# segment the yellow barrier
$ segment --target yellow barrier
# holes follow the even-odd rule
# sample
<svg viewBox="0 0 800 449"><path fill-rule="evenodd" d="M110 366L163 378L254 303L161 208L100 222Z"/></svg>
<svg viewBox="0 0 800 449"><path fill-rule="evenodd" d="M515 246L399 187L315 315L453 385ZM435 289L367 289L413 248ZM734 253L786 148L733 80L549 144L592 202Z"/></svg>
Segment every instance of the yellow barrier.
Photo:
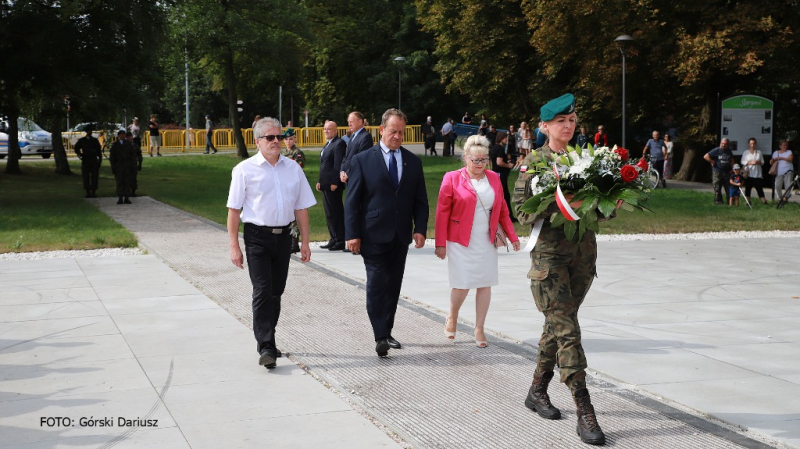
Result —
<svg viewBox="0 0 800 449"><path fill-rule="evenodd" d="M187 146L186 130L169 129L160 131L162 142L161 151L168 153L194 153L204 151L206 143L206 133L204 129L189 130L189 142ZM294 128L297 138L297 146L311 148L324 146L326 141L322 127L310 127L306 128ZM235 143L232 129L215 129L212 138L215 147L219 149L235 149ZM421 125L408 125L405 130L404 143L409 144L418 144L423 143ZM73 145L85 134L81 132L64 132L61 137L69 157L74 155ZM243 138L247 147L253 149L255 145L253 129L242 129ZM377 143L380 137L378 126L370 126L365 128L372 135L373 141ZM143 132L142 137L142 151L146 153L149 146L149 132ZM347 132L349 127L338 127L338 136L343 137ZM106 136L95 132L95 136L99 139L103 146Z"/></svg>

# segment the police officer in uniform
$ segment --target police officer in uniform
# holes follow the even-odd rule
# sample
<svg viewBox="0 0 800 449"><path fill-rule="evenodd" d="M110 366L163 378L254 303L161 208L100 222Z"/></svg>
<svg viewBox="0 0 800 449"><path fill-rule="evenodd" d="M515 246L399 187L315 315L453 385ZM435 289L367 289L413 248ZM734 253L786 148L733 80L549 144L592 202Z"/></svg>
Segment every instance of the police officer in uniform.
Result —
<svg viewBox="0 0 800 449"><path fill-rule="evenodd" d="M538 220L543 220L542 228L531 255L531 268L528 275L537 309L545 315L545 321L539 345L536 369L525 404L545 419L559 419L561 415L559 410L551 404L547 390L549 383L553 377L555 365L559 366L560 380L569 387L576 405L578 418L577 431L582 441L589 444L605 444L605 437L597 421L585 382L587 363L581 343L581 333L578 321L578 310L586 295L596 274L597 247L594 233L588 229L580 241L574 242L567 239L561 227L551 227L549 219L552 213L560 213L555 203L541 217L523 213L518 210L532 195L530 186L532 175L521 173L515 187L513 200L520 223L532 225ZM521 171L553 153L563 153L573 136L577 120L574 95L566 94L545 104L540 111L543 129L548 135L548 141L540 148L528 155L521 164Z"/></svg>
<svg viewBox="0 0 800 449"><path fill-rule="evenodd" d="M136 138L132 132L128 131L126 134L126 139L133 147L133 148L137 163L137 169L133 172L133 176L131 188L131 197L136 197L136 191L138 187L138 173L142 168L143 157L140 144L137 144Z"/></svg>
<svg viewBox="0 0 800 449"><path fill-rule="evenodd" d="M119 198L117 204L131 204L130 198L132 191L133 181L137 168L137 163L134 149L132 143L126 140L126 131L120 130L118 133L118 139L111 145L109 158L112 171L115 177L117 194Z"/></svg>
<svg viewBox="0 0 800 449"><path fill-rule="evenodd" d="M99 169L102 162L102 148L99 141L92 134L94 130L94 125L88 125L85 129L86 135L78 140L74 148L75 153L81 161L81 168L84 188L86 192L85 198L92 198L96 197L96 191L98 187Z"/></svg>

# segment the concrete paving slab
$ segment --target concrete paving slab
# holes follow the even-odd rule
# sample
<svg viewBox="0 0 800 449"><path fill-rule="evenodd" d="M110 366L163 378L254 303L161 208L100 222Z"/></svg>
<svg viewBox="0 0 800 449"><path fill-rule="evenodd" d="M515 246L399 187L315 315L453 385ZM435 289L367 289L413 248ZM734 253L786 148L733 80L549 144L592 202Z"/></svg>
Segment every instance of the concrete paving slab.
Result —
<svg viewBox="0 0 800 449"><path fill-rule="evenodd" d="M0 284L0 448L75 447L155 448L222 447L263 447L267 441L302 441L311 421L344 447L398 447L396 441L290 360L281 358L273 374L258 365L252 331L151 255L115 258L41 261L41 265L60 270L61 279L71 284L77 272L87 287L49 289L58 283L42 285L34 275L37 265L26 260L20 276L39 287L19 293L14 289L26 286L19 277L17 285ZM158 419L158 427L107 427L89 427L78 424L53 428L40 426L40 417L96 417ZM247 438L209 425L209 418L223 423L226 429L243 425ZM175 407L181 426L193 427L189 437L173 420L169 407ZM0 272L8 273L20 261L0 261ZM128 282L124 273L142 277ZM281 420L282 428L275 428L275 420ZM324 432L313 437L325 441Z"/></svg>

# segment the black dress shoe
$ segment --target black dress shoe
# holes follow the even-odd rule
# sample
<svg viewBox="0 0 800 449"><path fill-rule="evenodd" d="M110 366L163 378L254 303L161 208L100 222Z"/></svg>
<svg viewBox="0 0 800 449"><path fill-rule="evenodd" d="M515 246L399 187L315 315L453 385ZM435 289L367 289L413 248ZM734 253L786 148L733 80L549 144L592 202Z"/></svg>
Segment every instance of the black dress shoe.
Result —
<svg viewBox="0 0 800 449"><path fill-rule="evenodd" d="M283 354L282 353L279 349L276 349L276 358L281 358Z"/></svg>
<svg viewBox="0 0 800 449"><path fill-rule="evenodd" d="M342 251L346 253L350 253L351 251L347 248L345 247Z"/></svg>
<svg viewBox="0 0 800 449"><path fill-rule="evenodd" d="M392 336L388 337L387 341L390 347L396 349L401 349L402 347L401 343L392 337L390 337Z"/></svg>
<svg viewBox="0 0 800 449"><path fill-rule="evenodd" d="M337 243L333 245L328 248L329 251L342 251L346 249L345 245L342 241L342 243Z"/></svg>
<svg viewBox="0 0 800 449"><path fill-rule="evenodd" d="M328 242L322 245L320 245L320 248L324 249L328 249L332 247L335 243L334 241L330 240Z"/></svg>
<svg viewBox="0 0 800 449"><path fill-rule="evenodd" d="M376 341L376 352L379 357L388 357L388 350L390 349L390 345L387 338L382 338Z"/></svg>
<svg viewBox="0 0 800 449"><path fill-rule="evenodd" d="M276 368L276 358L269 350L265 349L260 352L259 363L261 365L268 369Z"/></svg>

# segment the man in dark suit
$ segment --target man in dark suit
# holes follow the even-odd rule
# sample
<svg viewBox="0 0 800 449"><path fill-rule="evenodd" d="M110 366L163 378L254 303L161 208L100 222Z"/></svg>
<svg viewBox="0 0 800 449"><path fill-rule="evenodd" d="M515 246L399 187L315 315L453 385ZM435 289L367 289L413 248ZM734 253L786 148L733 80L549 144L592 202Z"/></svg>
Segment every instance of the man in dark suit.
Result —
<svg viewBox="0 0 800 449"><path fill-rule="evenodd" d="M343 194L344 184L340 179L341 164L346 152L346 144L338 135L337 123L328 120L324 125L323 132L327 142L320 153L320 168L319 181L315 188L323 194L323 202L330 238L328 242L320 248L326 248L330 251L340 251L345 249Z"/></svg>
<svg viewBox="0 0 800 449"><path fill-rule="evenodd" d="M371 134L364 128L365 120L363 114L357 111L352 111L348 117L348 125L352 134L346 149L346 154L342 162L340 174L340 178L342 182L348 182L350 162L354 156L368 149L373 147L374 143Z"/></svg>
<svg viewBox="0 0 800 449"><path fill-rule="evenodd" d="M376 343L376 351L379 357L387 357L389 348L401 349L401 344L391 336L409 247L413 239L416 248L424 247L429 211L421 159L401 146L407 121L405 115L397 109L389 109L383 115L380 128L381 139L378 145L355 156L351 162L349 176L348 193L345 206L345 232L348 248L355 253L361 252L367 273L367 310L372 326Z"/></svg>

